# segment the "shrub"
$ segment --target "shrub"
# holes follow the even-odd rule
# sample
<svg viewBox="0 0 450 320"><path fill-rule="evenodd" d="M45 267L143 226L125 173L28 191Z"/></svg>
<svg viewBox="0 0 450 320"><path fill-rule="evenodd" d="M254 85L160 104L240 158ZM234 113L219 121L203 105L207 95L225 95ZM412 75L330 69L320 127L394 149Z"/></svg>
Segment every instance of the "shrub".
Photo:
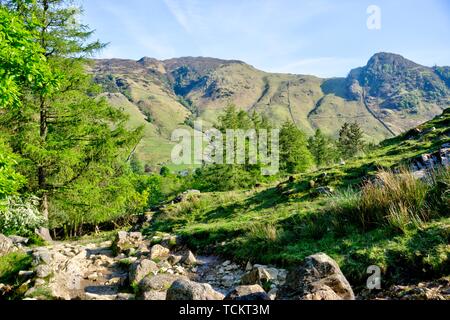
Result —
<svg viewBox="0 0 450 320"><path fill-rule="evenodd" d="M45 220L39 212L37 208L39 200L35 196L25 200L18 197L10 197L6 199L6 204L5 209L0 210L0 233L7 234L5 235L12 234L27 236L34 234L34 230L44 225L45 224Z"/></svg>

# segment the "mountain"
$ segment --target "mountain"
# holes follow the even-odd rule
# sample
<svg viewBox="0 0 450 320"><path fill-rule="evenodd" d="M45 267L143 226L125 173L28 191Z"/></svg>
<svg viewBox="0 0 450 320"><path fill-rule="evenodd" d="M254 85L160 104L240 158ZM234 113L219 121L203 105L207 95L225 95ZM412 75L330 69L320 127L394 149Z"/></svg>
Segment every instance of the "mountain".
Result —
<svg viewBox="0 0 450 320"><path fill-rule="evenodd" d="M114 105L130 113L130 126L145 125L145 137L137 150L141 159L150 165L162 164L170 158L171 143L170 134L176 127L188 127L189 119L201 118L209 126L213 125L221 111L231 102L244 111L265 113L277 126L289 119L310 135L318 128L331 135L336 135L343 123L357 121L365 131L367 141L376 142L397 135L434 117L450 106L450 68L422 66L399 55L388 53L378 53L371 58L366 66L349 71L348 77L326 79L305 75L268 73L257 69L241 61L198 57L187 57L160 61L146 56L138 61L118 59L95 60L91 68L96 80L104 89L104 96Z"/></svg>

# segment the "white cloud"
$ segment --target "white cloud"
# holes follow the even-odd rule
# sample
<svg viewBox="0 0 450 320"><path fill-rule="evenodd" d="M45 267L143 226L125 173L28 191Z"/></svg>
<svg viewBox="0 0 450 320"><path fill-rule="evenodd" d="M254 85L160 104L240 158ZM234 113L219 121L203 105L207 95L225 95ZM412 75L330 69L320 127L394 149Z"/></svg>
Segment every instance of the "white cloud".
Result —
<svg viewBox="0 0 450 320"><path fill-rule="evenodd" d="M197 0L163 0L172 15L185 32L190 34L194 32L195 29L201 25L205 17L202 15L200 2Z"/></svg>

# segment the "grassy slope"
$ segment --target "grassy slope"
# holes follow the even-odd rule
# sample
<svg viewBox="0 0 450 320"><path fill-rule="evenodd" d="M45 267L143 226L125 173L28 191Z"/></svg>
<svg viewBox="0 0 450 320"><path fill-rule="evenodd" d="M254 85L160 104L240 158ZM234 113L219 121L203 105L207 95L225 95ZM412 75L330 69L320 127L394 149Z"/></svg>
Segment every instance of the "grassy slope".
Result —
<svg viewBox="0 0 450 320"><path fill-rule="evenodd" d="M450 253L450 217L445 217L428 223L420 230L410 230L403 235L384 228L379 228L369 232L365 232L344 224L340 226L332 226L332 217L322 215L329 202L327 197L312 196L309 184L309 180L315 180L318 185L330 185L343 188L360 183L362 177L375 173L378 167L395 166L425 152L436 149L444 143L450 141L450 111L445 115L422 126L424 132L437 128L421 137L409 140L404 136L385 141L381 147L366 157L356 159L343 166L336 166L297 176L296 182L265 186L257 189L218 193L205 193L189 202L170 206L157 216L156 223L149 232L156 229L181 233L186 236L190 244L204 250L208 248L243 261L249 260L257 262L287 265L295 264L308 255L318 252L325 252L337 260L354 285L364 285L367 267L375 264L383 268L388 279L393 281L400 277L429 277L450 273L448 257ZM320 177L327 172L326 178Z"/></svg>

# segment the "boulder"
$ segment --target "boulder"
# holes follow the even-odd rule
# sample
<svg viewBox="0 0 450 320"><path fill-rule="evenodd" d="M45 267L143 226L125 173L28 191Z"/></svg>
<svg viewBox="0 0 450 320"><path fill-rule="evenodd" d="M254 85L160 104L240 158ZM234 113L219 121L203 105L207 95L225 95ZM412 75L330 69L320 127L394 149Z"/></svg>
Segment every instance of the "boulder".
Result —
<svg viewBox="0 0 450 320"><path fill-rule="evenodd" d="M129 276L130 283L138 283L148 275L157 273L159 269L155 262L152 261L147 259L142 260L134 262L130 267Z"/></svg>
<svg viewBox="0 0 450 320"><path fill-rule="evenodd" d="M183 279L187 279L186 277L177 275L165 274L158 274L154 276L150 275L145 277L139 284L139 290L143 293L150 291L166 291L176 280Z"/></svg>
<svg viewBox="0 0 450 320"><path fill-rule="evenodd" d="M178 255L176 255L172 254L171 256L170 254L167 261L172 265L176 265L180 263L182 261L183 257L184 256Z"/></svg>
<svg viewBox="0 0 450 320"><path fill-rule="evenodd" d="M247 301L266 301L271 300L268 294L264 290L261 286L257 285L251 285L247 286L239 286L229 292L224 299L224 300Z"/></svg>
<svg viewBox="0 0 450 320"><path fill-rule="evenodd" d="M186 280L176 280L171 286L167 292L166 300L181 301L204 300L223 300L224 295L214 290L209 284L197 283L192 281Z"/></svg>
<svg viewBox="0 0 450 320"><path fill-rule="evenodd" d="M284 285L279 295L284 299L305 300L354 300L355 298L352 288L343 274L335 261L327 255L323 253L319 253L308 257L304 260L303 264L288 273L285 287Z"/></svg>
<svg viewBox="0 0 450 320"><path fill-rule="evenodd" d="M9 238L14 244L15 245L22 245L24 246L28 244L29 240L30 239L14 235L13 236L9 236Z"/></svg>
<svg viewBox="0 0 450 320"><path fill-rule="evenodd" d="M158 259L165 258L170 252L170 250L158 244L155 244L150 250L150 259L155 260L153 259Z"/></svg>
<svg viewBox="0 0 450 320"><path fill-rule="evenodd" d="M192 252L191 251L187 251L184 255L182 261L183 264L188 265L195 265L197 262L196 258Z"/></svg>
<svg viewBox="0 0 450 320"><path fill-rule="evenodd" d="M273 279L271 276L264 267L260 266L254 266L252 270L248 272L241 277L241 284L244 285L254 285L256 284L262 286L266 283Z"/></svg>
<svg viewBox="0 0 450 320"><path fill-rule="evenodd" d="M131 232L119 231L116 236L115 240L114 240L112 245L112 249L115 255L118 255L122 253L128 253L132 250L136 250L138 248L142 246L143 240L143 235L139 232Z"/></svg>
<svg viewBox="0 0 450 320"><path fill-rule="evenodd" d="M5 236L2 234L0 234L0 257L7 254L12 252L16 250L16 248L14 245L13 241L9 238Z"/></svg>

